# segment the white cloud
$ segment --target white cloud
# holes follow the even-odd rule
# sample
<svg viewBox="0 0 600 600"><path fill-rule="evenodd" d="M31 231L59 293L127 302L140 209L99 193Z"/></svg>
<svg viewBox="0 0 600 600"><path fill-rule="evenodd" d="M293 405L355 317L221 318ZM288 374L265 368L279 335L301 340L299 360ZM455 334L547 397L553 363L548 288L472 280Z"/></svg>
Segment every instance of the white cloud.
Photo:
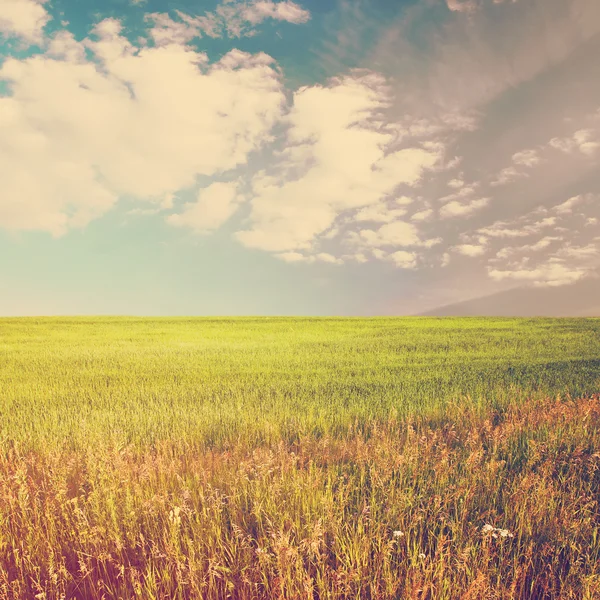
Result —
<svg viewBox="0 0 600 600"><path fill-rule="evenodd" d="M306 23L310 18L310 12L290 0L286 0L279 2L274 2L270 0L254 0L253 2L225 0L212 12L207 12L201 16L193 17L177 11L178 16L191 27L195 29L198 35L203 33L212 37L218 37L227 36L231 38L236 38L254 35L257 31L253 28L268 19L298 24Z"/></svg>
<svg viewBox="0 0 600 600"><path fill-rule="evenodd" d="M567 245L559 250L556 254L557 257L564 258L570 258L578 260L592 259L598 257L599 249L597 243L591 243L584 246Z"/></svg>
<svg viewBox="0 0 600 600"><path fill-rule="evenodd" d="M179 20L174 20L168 13L150 13L145 16L146 20L154 23L154 27L149 31L156 45L165 45L171 43L184 44L203 35L215 38L226 36L233 38L254 35L257 31L253 28L268 19L299 24L307 22L310 18L310 12L289 0L274 2L270 0L256 0L252 2L239 2L225 1L217 7L216 12L207 12L202 15L193 16L178 10L174 10Z"/></svg>
<svg viewBox="0 0 600 600"><path fill-rule="evenodd" d="M230 218L244 199L238 194L237 183L228 183L216 182L203 189L199 190L196 202L185 204L181 213L170 215L166 221L175 226L189 227L198 233L208 233L218 228Z"/></svg>
<svg viewBox="0 0 600 600"><path fill-rule="evenodd" d="M368 258L366 257L364 253L359 252L349 257L350 258L360 263L363 263L368 262Z"/></svg>
<svg viewBox="0 0 600 600"><path fill-rule="evenodd" d="M307 262L308 257L300 253L296 252L284 252L286 253L281 253L274 255L278 258L286 262L292 263L299 262Z"/></svg>
<svg viewBox="0 0 600 600"><path fill-rule="evenodd" d="M554 252L554 256L559 257L568 256L564 253L564 248L569 247L568 237L576 236L581 240L581 231L577 231L590 218L585 210L593 209L595 196L591 194L584 194L569 199L552 207L540 207L525 214L511 221L498 221L487 227L480 228L474 234L498 240L522 237L531 237L545 234L536 241L520 246L507 246L497 251L496 259L505 259L516 254L530 253L548 249L552 245L563 243L562 249ZM556 234L552 235L545 233L549 229L553 229ZM581 207L579 212L574 212L574 207ZM582 208L587 205L587 209Z"/></svg>
<svg viewBox="0 0 600 600"><path fill-rule="evenodd" d="M440 218L446 218L463 217L471 215L485 207L489 204L490 198L482 198L463 202L457 201L451 201L440 208Z"/></svg>
<svg viewBox="0 0 600 600"><path fill-rule="evenodd" d="M397 251L387 256L387 259L392 261L397 267L407 269L412 269L416 268L417 263L416 262L417 256L414 252L401 251Z"/></svg>
<svg viewBox="0 0 600 600"><path fill-rule="evenodd" d="M455 247L456 251L461 254L467 256L471 257L475 257L480 256L485 253L485 246L483 245L462 244Z"/></svg>
<svg viewBox="0 0 600 600"><path fill-rule="evenodd" d="M510 165L510 167L503 168L495 179L491 183L492 186L496 186L505 185L511 183L520 179L529 176L521 171Z"/></svg>
<svg viewBox="0 0 600 600"><path fill-rule="evenodd" d="M310 18L310 13L291 0L287 0L280 2L274 2L270 0L258 0L248 5L243 11L244 16L248 19L248 21L255 24L260 22L267 18L271 18L275 20L284 21L297 24L306 23Z"/></svg>
<svg viewBox="0 0 600 600"><path fill-rule="evenodd" d="M531 269L500 270L491 268L487 271L491 278L498 281L507 280L523 281L530 282L537 286L559 286L571 284L585 277L587 273L586 269L573 266L569 266L557 261L550 260Z"/></svg>
<svg viewBox="0 0 600 600"><path fill-rule="evenodd" d="M552 208L554 213L561 214L571 213L574 207L581 204L585 201L585 196L581 195L573 197L562 203Z"/></svg>
<svg viewBox="0 0 600 600"><path fill-rule="evenodd" d="M343 260L334 256L329 253L325 253L321 252L314 255L315 260L332 264L342 264Z"/></svg>
<svg viewBox="0 0 600 600"><path fill-rule="evenodd" d="M508 257L517 253L536 252L547 248L554 242L562 240L562 237L552 236L546 236L534 243L520 246L506 247L497 252L496 257L500 259L508 258Z"/></svg>
<svg viewBox="0 0 600 600"><path fill-rule="evenodd" d="M525 237L539 232L545 228L554 226L556 222L556 218L552 217L547 217L531 223L526 222L531 213L514 222L498 221L487 227L479 228L478 233L494 238L502 238Z"/></svg>
<svg viewBox="0 0 600 600"><path fill-rule="evenodd" d="M47 0L2 0L0 7L0 34L6 37L16 37L30 44L37 44L41 43L43 36L43 29L51 18L47 12L43 5Z"/></svg>
<svg viewBox="0 0 600 600"><path fill-rule="evenodd" d="M537 286L556 286L569 284L591 275L600 265L600 237L591 237L592 232L585 229L585 225L590 218L597 219L589 214L598 214L597 196L590 194L582 194L550 207L539 207L512 221L497 222L491 226L479 229L475 234L484 235L497 245L500 240L508 238L541 236L537 240L518 246L507 246L497 250L488 267L488 276L497 281L515 281L528 282ZM552 230L552 234L548 236L548 230Z"/></svg>
<svg viewBox="0 0 600 600"><path fill-rule="evenodd" d="M378 230L361 230L358 234L361 241L366 245L375 247L388 246L420 246L424 244L419 236L417 227L411 223L400 221L395 222L383 225Z"/></svg>
<svg viewBox="0 0 600 600"><path fill-rule="evenodd" d="M452 180L448 181L448 186L454 189L458 189L462 188L465 184L464 180L461 178L453 178Z"/></svg>
<svg viewBox="0 0 600 600"><path fill-rule="evenodd" d="M377 121L389 101L385 79L373 73L358 74L336 79L327 86L303 87L295 93L293 107L286 121L289 127L286 138L287 148L272 169L273 175L259 173L251 183L256 196L252 199L251 224L247 230L238 232L237 237L246 246L277 252L294 251L311 248L318 237L331 227L338 216L353 209L380 206L383 201L392 201L398 185L417 186L425 171L434 167L441 158L440 148L430 149L419 146L387 151L394 138L393 132ZM407 201L400 197L398 205L403 205Z"/></svg>
<svg viewBox="0 0 600 600"><path fill-rule="evenodd" d="M515 153L512 156L513 165L517 165L518 167L530 169L542 163L542 159L537 149L526 149ZM491 182L491 186L499 186L509 184L524 178L529 177L529 173L520 170L511 165L501 170L496 179Z"/></svg>
<svg viewBox="0 0 600 600"><path fill-rule="evenodd" d="M541 163L541 159L536 149L528 149L515 153L512 157L513 162L518 165L528 167L533 167Z"/></svg>
<svg viewBox="0 0 600 600"><path fill-rule="evenodd" d="M354 220L358 222L365 221L388 223L406 214L406 209L390 209L385 203L378 203L380 204L373 205L363 208L356 213Z"/></svg>
<svg viewBox="0 0 600 600"><path fill-rule="evenodd" d="M206 35L210 37L219 37L221 33L217 20L213 17L191 17L177 10L175 11L181 20L176 22L167 13L150 13L144 16L145 20L155 25L148 31L156 46L172 44L186 44L193 39Z"/></svg>
<svg viewBox="0 0 600 600"><path fill-rule="evenodd" d="M446 0L446 3L449 10L455 12L467 12L465 13L473 12L478 9L479 5L476 0Z"/></svg>
<svg viewBox="0 0 600 600"><path fill-rule="evenodd" d="M420 222L429 220L433 215L433 210L431 209L424 209L424 210L414 213L410 218L411 222L412 221Z"/></svg>
<svg viewBox="0 0 600 600"><path fill-rule="evenodd" d="M285 101L280 77L268 55L253 55L234 50L212 65L205 55L179 45L138 50L120 35L120 22L109 18L94 28L99 40L80 43L64 32L50 41L48 54L24 59L7 58L0 69L0 79L9 80L13 96L0 98L0 225L10 229L40 229L60 235L72 227L80 227L107 211L119 197L127 195L145 200L158 201L166 195L194 185L198 175L214 176L246 163L249 154L271 139L271 127L280 119ZM86 47L95 55L94 63L85 57Z"/></svg>
<svg viewBox="0 0 600 600"><path fill-rule="evenodd" d="M572 136L560 138L557 137L550 139L549 146L557 150L570 154L578 151L587 156L592 156L596 154L600 148L600 137L594 129L582 129L575 132Z"/></svg>
<svg viewBox="0 0 600 600"><path fill-rule="evenodd" d="M308 263L322 262L339 265L344 263L343 259L333 256L332 254L323 252L312 255L307 255L297 252L285 252L281 253L276 253L275 256L283 261L291 263L297 263L301 262ZM365 262L367 258L362 255L358 255L353 258L359 262Z"/></svg>
<svg viewBox="0 0 600 600"><path fill-rule="evenodd" d="M439 198L439 202L447 202L451 200L457 200L461 199L466 198L473 195L476 191L480 183L474 182L467 185L460 186L459 188L454 188L457 190L452 193Z"/></svg>

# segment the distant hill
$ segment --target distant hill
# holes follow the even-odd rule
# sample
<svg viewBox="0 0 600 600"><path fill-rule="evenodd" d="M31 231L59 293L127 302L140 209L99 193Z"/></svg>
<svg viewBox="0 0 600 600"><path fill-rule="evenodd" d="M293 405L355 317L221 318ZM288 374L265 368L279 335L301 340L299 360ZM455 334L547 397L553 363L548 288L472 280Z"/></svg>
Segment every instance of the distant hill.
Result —
<svg viewBox="0 0 600 600"><path fill-rule="evenodd" d="M421 314L421 316L510 316L585 317L593 316L600 317L600 278L591 278L568 286L538 288L534 287L520 287L478 298L439 307Z"/></svg>

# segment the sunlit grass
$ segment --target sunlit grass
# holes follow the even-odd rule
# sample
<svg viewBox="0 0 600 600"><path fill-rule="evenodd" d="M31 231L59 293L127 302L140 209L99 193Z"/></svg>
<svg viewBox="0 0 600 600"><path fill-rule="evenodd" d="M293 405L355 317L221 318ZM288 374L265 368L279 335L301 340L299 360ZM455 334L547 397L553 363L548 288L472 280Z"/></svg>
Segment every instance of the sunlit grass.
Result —
<svg viewBox="0 0 600 600"><path fill-rule="evenodd" d="M600 391L600 320L434 319L56 319L3 319L0 328L0 598L387 598L600 598L600 401L594 394Z"/></svg>

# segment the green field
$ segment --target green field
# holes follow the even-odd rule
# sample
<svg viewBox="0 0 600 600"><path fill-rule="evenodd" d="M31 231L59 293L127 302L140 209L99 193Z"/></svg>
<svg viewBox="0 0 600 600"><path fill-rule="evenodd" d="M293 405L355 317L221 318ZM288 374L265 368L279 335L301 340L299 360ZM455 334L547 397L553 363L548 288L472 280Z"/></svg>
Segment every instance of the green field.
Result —
<svg viewBox="0 0 600 600"><path fill-rule="evenodd" d="M6 319L0 322L1 439L25 444L78 445L114 439L121 443L145 446L161 438L220 447L242 437L248 445L292 439L302 435L342 434L355 421L368 425L372 420L428 412L442 416L448 403L467 402L496 405L528 396L582 395L600 391L600 319L562 320L385 318L369 319L292 319L288 318L180 319Z"/></svg>
<svg viewBox="0 0 600 600"><path fill-rule="evenodd" d="M599 598L600 586L600 319L372 318L149 318L99 318L0 319L0 598L391 598Z"/></svg>

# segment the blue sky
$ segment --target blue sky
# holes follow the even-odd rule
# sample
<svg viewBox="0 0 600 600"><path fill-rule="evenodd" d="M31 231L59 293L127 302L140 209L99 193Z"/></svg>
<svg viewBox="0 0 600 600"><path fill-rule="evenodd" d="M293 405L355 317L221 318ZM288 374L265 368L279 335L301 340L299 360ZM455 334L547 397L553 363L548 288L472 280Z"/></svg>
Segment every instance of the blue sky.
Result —
<svg viewBox="0 0 600 600"><path fill-rule="evenodd" d="M0 315L82 314L196 315L293 314L348 315L411 314L524 286L536 292L578 285L598 276L600 238L600 4L593 0L464 0L295 2L268 0L206 2L27 0L3 0L0 6ZM560 313L570 313L564 293Z"/></svg>

